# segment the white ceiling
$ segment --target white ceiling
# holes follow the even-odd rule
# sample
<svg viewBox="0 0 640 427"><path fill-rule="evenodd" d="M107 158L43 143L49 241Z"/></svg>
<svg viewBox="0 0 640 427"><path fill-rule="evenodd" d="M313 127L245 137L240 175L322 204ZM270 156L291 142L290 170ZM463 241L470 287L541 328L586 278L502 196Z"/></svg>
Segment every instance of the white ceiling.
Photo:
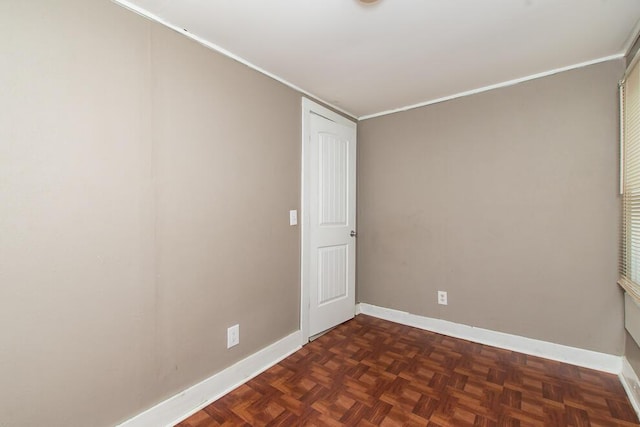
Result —
<svg viewBox="0 0 640 427"><path fill-rule="evenodd" d="M244 62L351 114L360 118L399 108L423 103L537 74L622 55L632 39L640 17L640 0L380 0L377 4L366 6L351 0L115 0L126 6L171 26L186 30L192 36Z"/></svg>

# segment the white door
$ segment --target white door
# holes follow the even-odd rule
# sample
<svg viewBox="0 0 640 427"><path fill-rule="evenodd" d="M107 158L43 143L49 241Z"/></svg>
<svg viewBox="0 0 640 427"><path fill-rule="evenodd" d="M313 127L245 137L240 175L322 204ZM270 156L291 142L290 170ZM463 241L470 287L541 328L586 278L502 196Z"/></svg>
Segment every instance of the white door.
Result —
<svg viewBox="0 0 640 427"><path fill-rule="evenodd" d="M306 189L308 196L305 206L308 210L308 223L306 229L308 245L303 253L307 258L307 274L309 305L308 336L315 335L354 317L355 311L355 294L356 166L356 123L343 120L333 121L312 111L309 115L309 131L308 146L303 148L307 158ZM328 111L322 111L328 116Z"/></svg>

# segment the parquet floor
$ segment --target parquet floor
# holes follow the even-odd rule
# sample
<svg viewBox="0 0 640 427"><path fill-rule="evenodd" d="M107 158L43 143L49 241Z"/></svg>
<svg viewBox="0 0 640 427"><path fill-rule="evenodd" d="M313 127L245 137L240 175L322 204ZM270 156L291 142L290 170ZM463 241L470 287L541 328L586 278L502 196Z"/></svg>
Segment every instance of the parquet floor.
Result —
<svg viewBox="0 0 640 427"><path fill-rule="evenodd" d="M617 376L453 338L366 316L360 315L339 326L271 368L179 424L179 427L244 426L461 426L640 426Z"/></svg>

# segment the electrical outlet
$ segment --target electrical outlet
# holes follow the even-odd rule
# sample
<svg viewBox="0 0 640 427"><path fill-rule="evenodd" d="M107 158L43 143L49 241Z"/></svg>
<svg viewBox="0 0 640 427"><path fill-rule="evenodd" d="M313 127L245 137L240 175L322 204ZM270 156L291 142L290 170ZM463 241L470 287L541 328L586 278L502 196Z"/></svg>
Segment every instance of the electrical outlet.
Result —
<svg viewBox="0 0 640 427"><path fill-rule="evenodd" d="M640 391L638 383L634 381L632 381L632 385L633 393L635 394L636 398L636 399L640 399Z"/></svg>
<svg viewBox="0 0 640 427"><path fill-rule="evenodd" d="M442 305L446 305L448 304L447 299L447 292L445 291L438 291L437 294L438 304Z"/></svg>
<svg viewBox="0 0 640 427"><path fill-rule="evenodd" d="M239 344L239 325L237 324L228 328L227 333L227 348L230 348L234 346Z"/></svg>

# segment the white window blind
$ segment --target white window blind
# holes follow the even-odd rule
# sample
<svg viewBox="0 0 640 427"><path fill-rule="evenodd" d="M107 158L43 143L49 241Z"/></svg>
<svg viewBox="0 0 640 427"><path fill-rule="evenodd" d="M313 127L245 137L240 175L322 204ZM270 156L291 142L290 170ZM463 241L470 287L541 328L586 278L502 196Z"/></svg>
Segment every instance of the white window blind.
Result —
<svg viewBox="0 0 640 427"><path fill-rule="evenodd" d="M621 251L620 274L619 284L638 301L640 301L640 68L636 63L627 74L622 84L621 97L621 176L623 207Z"/></svg>

